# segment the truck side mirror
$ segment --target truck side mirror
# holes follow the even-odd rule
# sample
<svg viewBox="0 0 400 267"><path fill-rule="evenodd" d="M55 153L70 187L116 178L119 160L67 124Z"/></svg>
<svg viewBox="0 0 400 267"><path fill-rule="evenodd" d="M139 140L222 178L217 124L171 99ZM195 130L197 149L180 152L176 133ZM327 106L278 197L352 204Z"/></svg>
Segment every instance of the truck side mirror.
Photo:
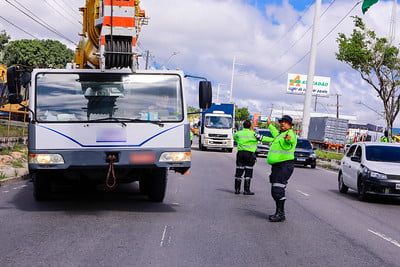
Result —
<svg viewBox="0 0 400 267"><path fill-rule="evenodd" d="M207 81L200 81L199 84L199 107L202 109L207 109L211 106L212 100L212 87L211 82Z"/></svg>

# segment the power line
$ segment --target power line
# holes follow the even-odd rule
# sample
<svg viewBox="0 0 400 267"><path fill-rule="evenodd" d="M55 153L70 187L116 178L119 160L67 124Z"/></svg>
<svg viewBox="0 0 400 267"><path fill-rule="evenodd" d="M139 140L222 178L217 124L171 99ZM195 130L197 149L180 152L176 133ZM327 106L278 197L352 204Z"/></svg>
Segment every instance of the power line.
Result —
<svg viewBox="0 0 400 267"><path fill-rule="evenodd" d="M22 10L14 4L10 2L8 1L10 0L5 0L7 3L11 5L25 15L34 21L50 31L64 39L75 45L78 45L73 41L71 40L67 37L61 33L56 30L46 23L40 20L36 15L29 11L28 12L32 14L33 15L31 15L26 12ZM16 1L19 5L21 5L25 10L29 10L28 9ZM32 17L35 16L36 18Z"/></svg>
<svg viewBox="0 0 400 267"><path fill-rule="evenodd" d="M60 12L58 9L51 5L50 4L47 0L44 0L45 5L46 4L56 12L67 20L73 25L80 28L79 22L77 21L75 21L71 20L71 18ZM60 3L56 2L52 2L54 3L60 7L62 9L64 8L58 4Z"/></svg>
<svg viewBox="0 0 400 267"><path fill-rule="evenodd" d="M311 25L304 34L302 34L300 38L298 38L284 53L278 58L283 58L299 41L301 41L312 28L312 25ZM333 4L336 0L333 0L329 5L324 11L321 15L320 18L322 18L327 11Z"/></svg>
<svg viewBox="0 0 400 267"><path fill-rule="evenodd" d="M16 25L8 20L2 16L0 16L0 18L10 24L23 32L36 39L40 39L39 38L33 35L22 28Z"/></svg>
<svg viewBox="0 0 400 267"><path fill-rule="evenodd" d="M335 29L340 25L343 21L361 2L360 0L359 2L357 2L335 26L318 42L318 45L324 41L333 31ZM299 59L296 63L292 65L286 70L275 77L271 80L276 80L288 72L288 71L299 63L311 53L309 52L307 52L304 56Z"/></svg>
<svg viewBox="0 0 400 267"><path fill-rule="evenodd" d="M311 1L310 3L305 10L304 10L302 15L298 17L298 18L294 24L290 27L289 28L285 33L286 34L282 35L280 39L273 44L270 48L271 49L273 48L285 38L283 37L286 37L292 29L294 29L295 26L300 22L303 17L308 11L311 6Z"/></svg>
<svg viewBox="0 0 400 267"><path fill-rule="evenodd" d="M71 12L69 13L72 15L76 15L77 17L77 18L81 19L81 15L78 10L78 9L75 8L71 6L69 1L61 0L62 3L63 1L63 6L60 5L62 4L56 4L59 5L64 11L64 6L68 7Z"/></svg>

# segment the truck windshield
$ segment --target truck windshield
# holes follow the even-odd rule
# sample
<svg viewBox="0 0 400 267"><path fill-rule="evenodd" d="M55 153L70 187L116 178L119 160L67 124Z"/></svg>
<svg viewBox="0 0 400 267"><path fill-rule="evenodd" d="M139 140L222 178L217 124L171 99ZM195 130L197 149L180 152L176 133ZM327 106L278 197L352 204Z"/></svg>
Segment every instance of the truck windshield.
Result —
<svg viewBox="0 0 400 267"><path fill-rule="evenodd" d="M227 129L232 128L232 118L228 117L216 116L206 116L205 121L205 127L210 128L222 128Z"/></svg>
<svg viewBox="0 0 400 267"><path fill-rule="evenodd" d="M169 74L160 75L148 74L98 73L39 73L35 78L36 85L35 108L37 121L46 122L74 121L78 122L91 120L107 121L107 119L122 119L126 121L166 121L177 122L183 119L182 83L179 75Z"/></svg>

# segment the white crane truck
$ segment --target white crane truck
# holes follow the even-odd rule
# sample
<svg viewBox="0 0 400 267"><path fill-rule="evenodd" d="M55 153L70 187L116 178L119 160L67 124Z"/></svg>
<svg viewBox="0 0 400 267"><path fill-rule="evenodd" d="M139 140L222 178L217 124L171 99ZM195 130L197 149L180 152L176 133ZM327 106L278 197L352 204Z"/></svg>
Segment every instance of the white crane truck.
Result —
<svg viewBox="0 0 400 267"><path fill-rule="evenodd" d="M132 28L144 13L138 6L139 1L110 1L88 0L84 12L84 27L92 27L92 31L84 31L83 40L76 52L75 68L67 69L34 69L30 76L15 70L9 71L8 88L10 92L10 103L20 103L21 97L19 93L23 86L29 87L29 108L30 114L28 144L28 161L29 173L34 183L34 197L38 200L48 200L54 191L53 184L59 180L68 181L76 185L85 184L97 185L103 184L109 188L115 188L116 184L138 181L140 191L148 196L151 201L162 202L165 197L168 169L183 174L190 168L191 160L190 138L185 96L185 74L181 71L155 70L138 70L134 63L137 55L134 51L137 36ZM211 105L211 83L207 81L199 81L199 107L205 108ZM117 22L132 19L132 25L112 25L112 21ZM98 32L98 38L90 38L89 32ZM91 59L83 55L89 47ZM100 40L99 45L90 40ZM123 20L117 16L126 16ZM128 33L124 37L124 28ZM97 57L93 57L93 53L97 53Z"/></svg>

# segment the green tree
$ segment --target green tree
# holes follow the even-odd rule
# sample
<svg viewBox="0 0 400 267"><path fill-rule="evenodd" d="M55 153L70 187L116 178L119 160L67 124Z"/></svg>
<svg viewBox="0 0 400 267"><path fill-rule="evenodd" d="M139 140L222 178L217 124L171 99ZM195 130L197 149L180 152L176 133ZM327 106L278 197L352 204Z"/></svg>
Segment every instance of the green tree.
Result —
<svg viewBox="0 0 400 267"><path fill-rule="evenodd" d="M200 115L200 110L199 108L191 107L193 106L188 106L187 111L189 113L188 117L190 118L193 117L199 117ZM192 113L194 114L189 114Z"/></svg>
<svg viewBox="0 0 400 267"><path fill-rule="evenodd" d="M60 42L55 40L32 40L24 39L10 42L5 48L4 63L9 66L17 64L34 67L55 68L64 68L68 62L72 61L74 55L74 51L68 48Z"/></svg>
<svg viewBox="0 0 400 267"><path fill-rule="evenodd" d="M250 118L250 113L247 107L239 108L236 105L235 107L235 121L242 121Z"/></svg>
<svg viewBox="0 0 400 267"><path fill-rule="evenodd" d="M368 30L360 17L354 16L355 28L349 38L344 33L340 33L337 39L339 51L336 55L337 59L350 65L352 68L360 73L362 79L371 85L383 102L384 110L384 115L387 125L389 138L391 139L393 123L399 112L400 106L399 82L400 72L399 48L391 45L386 38L378 38L373 30Z"/></svg>

